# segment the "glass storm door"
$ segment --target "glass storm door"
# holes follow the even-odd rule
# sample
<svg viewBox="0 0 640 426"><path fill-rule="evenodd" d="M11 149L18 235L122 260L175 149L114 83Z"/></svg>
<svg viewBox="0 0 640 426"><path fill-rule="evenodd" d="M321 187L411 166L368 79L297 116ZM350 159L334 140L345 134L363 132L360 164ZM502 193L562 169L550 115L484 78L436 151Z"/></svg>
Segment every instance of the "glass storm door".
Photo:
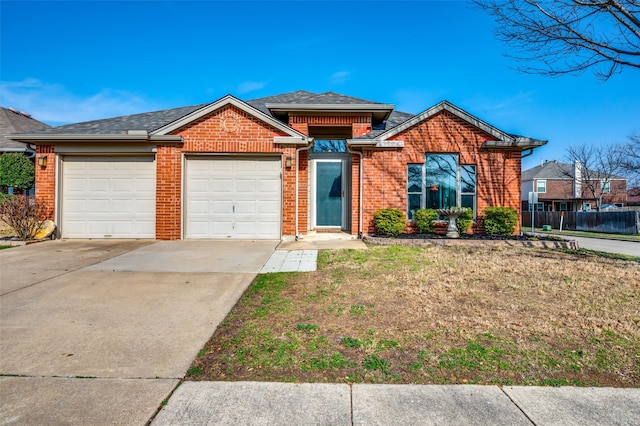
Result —
<svg viewBox="0 0 640 426"><path fill-rule="evenodd" d="M343 197L344 195L342 177L342 160L316 160L315 190L316 220L316 226L321 227L342 227L343 207Z"/></svg>

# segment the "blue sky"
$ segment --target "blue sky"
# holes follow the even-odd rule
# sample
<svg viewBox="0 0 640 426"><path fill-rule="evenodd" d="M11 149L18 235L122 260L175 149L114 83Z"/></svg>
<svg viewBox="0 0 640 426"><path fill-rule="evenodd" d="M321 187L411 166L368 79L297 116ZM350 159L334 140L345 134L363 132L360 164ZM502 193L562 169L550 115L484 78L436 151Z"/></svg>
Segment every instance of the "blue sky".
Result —
<svg viewBox="0 0 640 426"><path fill-rule="evenodd" d="M245 100L297 90L317 92L331 91L379 102L395 104L397 110L418 114L444 98L504 131L549 140L549 144L522 162L525 169L539 164L542 159L563 159L567 145L583 143L606 144L625 142L628 135L640 131L640 71L629 69L603 83L590 74L553 78L519 73L512 68L515 64L503 55L508 47L494 39L492 18L463 1L368 1L190 2L0 1L0 105L29 112L37 119L55 125L211 102L229 93Z"/></svg>

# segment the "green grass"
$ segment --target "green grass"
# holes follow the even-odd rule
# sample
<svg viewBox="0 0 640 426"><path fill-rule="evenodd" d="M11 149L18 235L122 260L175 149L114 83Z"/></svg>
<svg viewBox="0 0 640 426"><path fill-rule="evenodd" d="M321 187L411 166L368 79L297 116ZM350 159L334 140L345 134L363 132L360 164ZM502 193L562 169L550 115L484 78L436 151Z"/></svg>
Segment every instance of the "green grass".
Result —
<svg viewBox="0 0 640 426"><path fill-rule="evenodd" d="M0 250L11 248L14 246L6 245L0 245Z"/></svg>
<svg viewBox="0 0 640 426"><path fill-rule="evenodd" d="M310 273L284 273L259 275L195 359L186 380L252 380L302 382L446 384L455 383L562 386L567 385L640 387L640 319L637 315L639 264L619 257L609 257L595 252L493 247L371 247L366 251L319 252L321 270ZM524 264L536 275L521 273Z"/></svg>

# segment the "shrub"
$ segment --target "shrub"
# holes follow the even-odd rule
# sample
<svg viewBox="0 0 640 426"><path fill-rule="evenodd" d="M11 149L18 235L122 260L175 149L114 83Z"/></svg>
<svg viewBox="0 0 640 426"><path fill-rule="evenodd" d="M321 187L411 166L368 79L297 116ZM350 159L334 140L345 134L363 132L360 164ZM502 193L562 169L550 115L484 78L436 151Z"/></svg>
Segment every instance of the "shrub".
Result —
<svg viewBox="0 0 640 426"><path fill-rule="evenodd" d="M399 209L388 208L379 210L374 215L374 221L377 234L386 235L396 236L404 231L406 224L404 213Z"/></svg>
<svg viewBox="0 0 640 426"><path fill-rule="evenodd" d="M460 233L467 233L472 225L473 219L473 213L471 209L465 207L465 212L456 219L456 225Z"/></svg>
<svg viewBox="0 0 640 426"><path fill-rule="evenodd" d="M417 229L419 233L434 233L434 221L438 220L438 212L434 209L420 209L416 211L414 216L416 224Z"/></svg>
<svg viewBox="0 0 640 426"><path fill-rule="evenodd" d="M20 153L7 153L0 155L0 187L14 187L22 190L26 190L32 187L35 179L35 168L33 162L24 155Z"/></svg>
<svg viewBox="0 0 640 426"><path fill-rule="evenodd" d="M487 234L512 235L516 229L518 218L516 210L509 207L488 207L483 211L485 229Z"/></svg>
<svg viewBox="0 0 640 426"><path fill-rule="evenodd" d="M0 218L16 231L16 236L22 240L31 240L39 230L44 222L49 217L49 210L45 203L27 195L14 195L14 196L0 200Z"/></svg>

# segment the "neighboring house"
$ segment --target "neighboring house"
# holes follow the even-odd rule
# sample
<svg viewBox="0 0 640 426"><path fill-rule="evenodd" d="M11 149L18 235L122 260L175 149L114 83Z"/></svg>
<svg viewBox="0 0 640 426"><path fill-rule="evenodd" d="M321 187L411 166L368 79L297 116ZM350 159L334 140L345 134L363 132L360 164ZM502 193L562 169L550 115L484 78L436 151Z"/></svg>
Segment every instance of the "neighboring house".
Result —
<svg viewBox="0 0 640 426"><path fill-rule="evenodd" d="M597 202L594 196L584 183L579 163L571 164L560 163L555 161L546 161L542 164L522 172L522 193L521 197L523 210L529 210L528 196L529 192L538 192L538 205L534 207L536 211L587 211L596 209ZM606 177L603 174L602 178L595 181L596 195L602 192L602 204L616 205L621 207L627 204L626 178L618 176Z"/></svg>
<svg viewBox="0 0 640 426"><path fill-rule="evenodd" d="M356 236L375 232L373 214L381 208L398 208L408 213L410 230L412 213L420 207L470 206L476 215L488 206L510 206L520 211L521 154L547 142L506 134L444 100L418 115L395 111L394 106L337 94L300 91L246 101L228 95L212 103L68 125L12 136L18 140L37 145L37 157L47 158L46 166L36 168L37 195L55 208L54 216L61 238L146 238L168 240L199 238L273 239L301 237L312 231L344 231Z"/></svg>
<svg viewBox="0 0 640 426"><path fill-rule="evenodd" d="M627 206L640 206L640 187L636 187L636 188L629 189L627 192Z"/></svg>
<svg viewBox="0 0 640 426"><path fill-rule="evenodd" d="M30 114L16 110L12 108L8 108L0 107L0 155L6 153L22 153L33 159L35 156L35 147L28 144L10 139L4 136L14 133L20 133L43 129L50 127L50 126L32 118ZM13 188L9 187L9 193L13 193Z"/></svg>

